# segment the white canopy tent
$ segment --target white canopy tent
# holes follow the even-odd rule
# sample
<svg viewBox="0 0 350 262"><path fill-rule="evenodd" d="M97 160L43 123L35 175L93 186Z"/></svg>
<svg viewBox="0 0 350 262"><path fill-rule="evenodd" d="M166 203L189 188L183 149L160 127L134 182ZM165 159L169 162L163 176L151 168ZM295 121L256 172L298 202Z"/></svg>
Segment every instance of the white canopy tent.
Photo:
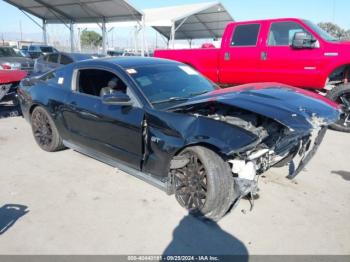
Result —
<svg viewBox="0 0 350 262"><path fill-rule="evenodd" d="M227 24L227 23L235 21L230 14L220 2L208 2L210 3L205 3L185 5L148 9L143 10L146 20L146 25L152 27L161 34L171 41L171 45L173 48L175 39L183 40L202 39L211 38L216 39L221 38Z"/></svg>
<svg viewBox="0 0 350 262"><path fill-rule="evenodd" d="M98 24L102 31L102 42L103 52L106 53L106 23L115 22L135 21L144 27L144 23L145 21L143 13L135 8L126 0L57 0L53 1L47 0L3 0L18 8L39 26L42 28L43 34L43 41L47 44L47 39L46 24L65 24L70 31L70 37L71 51L74 52L74 24L81 23L94 23ZM39 24L27 14L30 14L42 20L42 25ZM144 36L143 36L141 52L144 54Z"/></svg>
<svg viewBox="0 0 350 262"><path fill-rule="evenodd" d="M175 39L182 40L205 39L211 38L216 39L222 38L223 33L226 27L227 23L235 21L230 14L220 2L209 2L207 3L192 4L157 8L145 9L141 10L145 17L145 26L153 28L170 41L170 46L174 48ZM135 27L135 40L140 27L134 22L122 22L114 23L108 23L108 27L117 27L126 26ZM83 27L90 27L87 25L83 25Z"/></svg>

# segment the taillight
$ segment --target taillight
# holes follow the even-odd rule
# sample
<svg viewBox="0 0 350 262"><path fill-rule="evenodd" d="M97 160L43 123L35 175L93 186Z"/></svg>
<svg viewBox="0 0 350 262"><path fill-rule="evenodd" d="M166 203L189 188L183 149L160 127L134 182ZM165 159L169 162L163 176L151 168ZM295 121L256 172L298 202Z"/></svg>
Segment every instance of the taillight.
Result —
<svg viewBox="0 0 350 262"><path fill-rule="evenodd" d="M10 70L11 68L10 64L6 63L5 63L1 65L2 69L6 70Z"/></svg>

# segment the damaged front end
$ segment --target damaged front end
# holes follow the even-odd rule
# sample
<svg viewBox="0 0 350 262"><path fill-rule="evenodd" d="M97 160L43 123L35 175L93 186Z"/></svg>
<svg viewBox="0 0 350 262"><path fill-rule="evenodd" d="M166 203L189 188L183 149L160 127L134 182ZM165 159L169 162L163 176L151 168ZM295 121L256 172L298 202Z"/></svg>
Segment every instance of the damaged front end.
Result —
<svg viewBox="0 0 350 262"><path fill-rule="evenodd" d="M222 122L241 128L255 135L258 140L242 149L230 151L225 157L228 164L230 165L235 183L237 200L248 195L255 195L258 189L258 177L272 167L280 167L290 165L290 173L287 177L290 179L294 178L305 166L311 160L322 140L327 130L327 122L321 118L311 117L307 119L307 125L292 126L288 126L280 121L246 110L233 107L218 103L208 103L186 109L187 113L192 114L197 117L203 117Z"/></svg>

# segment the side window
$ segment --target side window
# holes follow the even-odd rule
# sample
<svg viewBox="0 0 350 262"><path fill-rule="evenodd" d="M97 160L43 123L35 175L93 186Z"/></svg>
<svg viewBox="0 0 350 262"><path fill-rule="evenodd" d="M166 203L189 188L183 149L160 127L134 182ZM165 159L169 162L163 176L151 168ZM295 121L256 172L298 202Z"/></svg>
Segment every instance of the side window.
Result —
<svg viewBox="0 0 350 262"><path fill-rule="evenodd" d="M60 60L60 64L65 65L72 63L73 63L73 60L69 57L65 55L61 55Z"/></svg>
<svg viewBox="0 0 350 262"><path fill-rule="evenodd" d="M111 94L116 91L127 93L127 87L125 83L117 76L109 71L98 69L82 69L78 71L76 85L76 91L93 96L100 97L106 94Z"/></svg>
<svg viewBox="0 0 350 262"><path fill-rule="evenodd" d="M58 54L51 54L48 56L48 60L46 61L53 63L58 63Z"/></svg>
<svg viewBox="0 0 350 262"><path fill-rule="evenodd" d="M268 46L287 46L291 45L292 40L295 33L298 32L305 32L309 34L302 26L294 22L276 22L271 24L270 29L268 40Z"/></svg>
<svg viewBox="0 0 350 262"><path fill-rule="evenodd" d="M248 24L246 25L240 25L235 27L231 42L231 46L256 46L259 33L260 29L260 24Z"/></svg>
<svg viewBox="0 0 350 262"><path fill-rule="evenodd" d="M35 49L35 47L34 46L30 46L29 49L29 51L34 51Z"/></svg>

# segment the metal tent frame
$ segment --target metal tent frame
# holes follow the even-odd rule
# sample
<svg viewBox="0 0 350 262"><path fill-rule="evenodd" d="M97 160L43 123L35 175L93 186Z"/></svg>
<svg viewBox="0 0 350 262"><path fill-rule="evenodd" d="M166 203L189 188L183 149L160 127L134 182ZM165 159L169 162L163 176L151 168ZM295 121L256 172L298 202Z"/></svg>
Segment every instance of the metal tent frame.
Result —
<svg viewBox="0 0 350 262"><path fill-rule="evenodd" d="M117 22L136 21L145 29L145 17L143 13L135 8L126 0L57 0L53 1L45 0L3 0L6 2L16 7L24 13L29 18L42 29L43 35L43 41L46 45L48 41L47 34L47 24L62 24L66 26L70 33L70 40L71 52L74 52L74 25L80 23L97 23L102 32L102 48L104 55L106 52L106 44L107 38L106 23ZM42 26L30 16L30 14L42 20ZM143 32L141 52L144 56L144 32Z"/></svg>
<svg viewBox="0 0 350 262"><path fill-rule="evenodd" d="M234 22L234 20L225 7L219 2L210 2L208 3L192 4L158 8L146 9L143 10L146 18L146 25L152 27L170 41L170 45L173 49L175 44L175 39L182 40L204 39L209 38L217 39L221 38L228 22Z"/></svg>

